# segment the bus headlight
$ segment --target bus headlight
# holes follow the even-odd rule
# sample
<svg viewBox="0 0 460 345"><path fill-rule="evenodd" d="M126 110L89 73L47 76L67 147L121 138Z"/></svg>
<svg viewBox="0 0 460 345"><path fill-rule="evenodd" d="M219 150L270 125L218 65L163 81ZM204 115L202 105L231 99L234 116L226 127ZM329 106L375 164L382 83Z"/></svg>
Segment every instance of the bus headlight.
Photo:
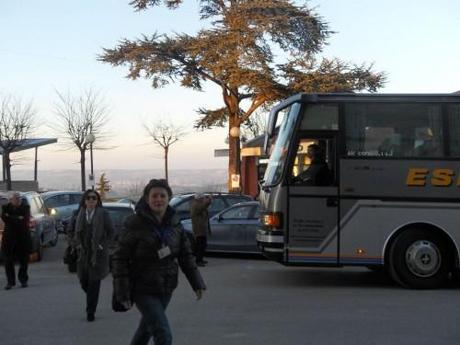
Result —
<svg viewBox="0 0 460 345"><path fill-rule="evenodd" d="M263 225L269 229L281 229L283 224L283 220L282 213L280 212L268 212L270 213L263 214L261 218L261 222Z"/></svg>

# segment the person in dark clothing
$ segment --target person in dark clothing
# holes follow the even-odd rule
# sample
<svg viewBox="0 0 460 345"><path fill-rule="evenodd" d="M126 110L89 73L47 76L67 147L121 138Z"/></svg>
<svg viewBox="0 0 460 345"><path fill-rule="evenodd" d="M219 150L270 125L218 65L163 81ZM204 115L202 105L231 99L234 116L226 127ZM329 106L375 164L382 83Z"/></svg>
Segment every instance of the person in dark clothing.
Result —
<svg viewBox="0 0 460 345"><path fill-rule="evenodd" d="M332 184L333 180L331 172L325 160L320 146L316 144L310 144L307 149L307 155L310 159L310 165L308 168L292 179L294 183L311 186L328 186Z"/></svg>
<svg viewBox="0 0 460 345"><path fill-rule="evenodd" d="M144 188L143 195L136 206L136 213L125 220L124 228L119 237L112 256L112 270L114 289L114 297L117 303L129 309L134 303L141 314L141 319L130 345L147 345L152 336L156 345L172 345L172 334L166 314L166 309L174 291L178 284L178 266L183 271L199 300L206 287L195 263L188 238L173 210L168 204L172 194L171 189L165 180L152 179Z"/></svg>
<svg viewBox="0 0 460 345"><path fill-rule="evenodd" d="M28 286L28 266L29 256L32 246L31 236L29 228L30 214L30 206L22 202L20 194L15 192L10 195L8 204L2 206L2 213L1 217L4 224L4 230L2 242L2 252L4 256L4 263L7 280L7 284L5 290L11 289L16 283L14 262L18 259L20 267L18 273L18 279L23 288Z"/></svg>
<svg viewBox="0 0 460 345"><path fill-rule="evenodd" d="M208 263L204 259L205 252L207 247L207 236L211 234L210 229L208 208L212 201L212 197L209 195L205 195L200 193L196 193L191 203L190 209L190 213L192 222L192 227L195 238L196 248L195 252L197 265L203 267Z"/></svg>
<svg viewBox="0 0 460 345"><path fill-rule="evenodd" d="M103 209L101 200L99 194L93 190L87 190L82 197L78 213L74 214L73 218L70 223L69 235L72 246L78 252L77 267L77 274L82 288L86 294L86 305L87 321L94 321L99 295L101 280L107 276L109 272L109 245L111 244L114 233L113 226L109 215L107 211Z"/></svg>

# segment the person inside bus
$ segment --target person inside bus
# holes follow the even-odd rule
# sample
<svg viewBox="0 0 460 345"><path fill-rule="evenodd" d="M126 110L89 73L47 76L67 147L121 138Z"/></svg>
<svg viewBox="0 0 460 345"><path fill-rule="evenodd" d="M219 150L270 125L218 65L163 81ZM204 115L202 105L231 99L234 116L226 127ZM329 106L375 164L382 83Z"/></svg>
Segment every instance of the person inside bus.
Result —
<svg viewBox="0 0 460 345"><path fill-rule="evenodd" d="M436 142L434 138L433 132L431 128L428 127L419 133L418 138L415 143L414 156L419 157L436 157L441 155L441 151L439 146Z"/></svg>
<svg viewBox="0 0 460 345"><path fill-rule="evenodd" d="M292 183L311 186L327 186L331 185L333 181L332 174L325 160L322 148L317 144L310 144L307 149L307 156L310 160L310 164L308 168L292 179Z"/></svg>

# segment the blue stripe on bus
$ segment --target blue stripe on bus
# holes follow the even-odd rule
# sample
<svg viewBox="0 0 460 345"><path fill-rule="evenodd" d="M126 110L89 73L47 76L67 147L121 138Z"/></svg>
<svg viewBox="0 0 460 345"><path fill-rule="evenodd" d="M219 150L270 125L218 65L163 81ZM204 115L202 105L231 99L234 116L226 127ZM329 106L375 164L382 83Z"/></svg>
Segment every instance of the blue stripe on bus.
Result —
<svg viewBox="0 0 460 345"><path fill-rule="evenodd" d="M332 257L328 258L324 257L308 257L298 256L300 257L294 256L289 256L289 261L300 263L300 262L307 263L326 263L337 262L337 258ZM350 258L346 259L342 258L339 262L342 264L365 264L369 265L371 264L380 265L384 265L383 259L354 258L352 259Z"/></svg>

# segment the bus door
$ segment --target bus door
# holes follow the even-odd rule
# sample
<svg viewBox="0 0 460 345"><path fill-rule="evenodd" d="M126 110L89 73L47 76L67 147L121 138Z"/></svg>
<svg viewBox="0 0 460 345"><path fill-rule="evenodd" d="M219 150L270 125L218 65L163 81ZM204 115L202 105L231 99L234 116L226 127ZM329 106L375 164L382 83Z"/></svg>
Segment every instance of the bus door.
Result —
<svg viewBox="0 0 460 345"><path fill-rule="evenodd" d="M330 131L313 132L306 131L300 133L294 146L296 150L290 165L287 181L288 187L287 223L287 262L293 264L338 265L338 208L337 157L337 143L336 132Z"/></svg>

